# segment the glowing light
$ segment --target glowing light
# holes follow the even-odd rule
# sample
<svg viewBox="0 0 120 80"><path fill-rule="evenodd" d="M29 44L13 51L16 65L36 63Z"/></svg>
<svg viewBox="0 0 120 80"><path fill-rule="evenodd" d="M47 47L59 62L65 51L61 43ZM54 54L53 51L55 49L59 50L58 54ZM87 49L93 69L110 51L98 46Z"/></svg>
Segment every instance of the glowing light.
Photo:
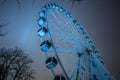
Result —
<svg viewBox="0 0 120 80"><path fill-rule="evenodd" d="M70 13L67 13L66 16L69 17L70 17Z"/></svg>
<svg viewBox="0 0 120 80"><path fill-rule="evenodd" d="M90 39L87 35L85 38L88 42Z"/></svg>
<svg viewBox="0 0 120 80"><path fill-rule="evenodd" d="M61 12L63 11L63 8L61 7L57 10Z"/></svg>
<svg viewBox="0 0 120 80"><path fill-rule="evenodd" d="M43 44L42 42L40 46L41 46L41 50L44 52L45 52L51 47L51 43L50 42L46 40L45 42L44 40Z"/></svg>
<svg viewBox="0 0 120 80"><path fill-rule="evenodd" d="M93 44L93 42L91 41L87 42L90 44Z"/></svg>
<svg viewBox="0 0 120 80"><path fill-rule="evenodd" d="M39 31L38 29L38 34L41 38L42 37L48 32L46 28L45 27L42 27L42 29L41 27Z"/></svg>
<svg viewBox="0 0 120 80"><path fill-rule="evenodd" d="M45 22L47 20L43 17L40 17L40 18L38 22L38 23L41 27Z"/></svg>
<svg viewBox="0 0 120 80"><path fill-rule="evenodd" d="M41 11L39 15L40 17L44 17L45 15L45 10L44 10L42 11Z"/></svg>
<svg viewBox="0 0 120 80"><path fill-rule="evenodd" d="M59 9L59 6L55 5L57 6L54 8Z"/></svg>

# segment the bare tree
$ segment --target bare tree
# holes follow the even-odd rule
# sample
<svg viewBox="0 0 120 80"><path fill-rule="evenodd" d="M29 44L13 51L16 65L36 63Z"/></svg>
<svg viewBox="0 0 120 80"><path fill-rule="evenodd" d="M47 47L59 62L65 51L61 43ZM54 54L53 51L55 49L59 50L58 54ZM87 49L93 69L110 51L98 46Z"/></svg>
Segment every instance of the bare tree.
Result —
<svg viewBox="0 0 120 80"><path fill-rule="evenodd" d="M23 52L24 51L18 48L12 49L7 49L3 48L1 49L0 50L0 80L33 80L34 78L34 72L32 68L31 70L30 64L33 63L33 60L28 57L28 55L27 55Z"/></svg>

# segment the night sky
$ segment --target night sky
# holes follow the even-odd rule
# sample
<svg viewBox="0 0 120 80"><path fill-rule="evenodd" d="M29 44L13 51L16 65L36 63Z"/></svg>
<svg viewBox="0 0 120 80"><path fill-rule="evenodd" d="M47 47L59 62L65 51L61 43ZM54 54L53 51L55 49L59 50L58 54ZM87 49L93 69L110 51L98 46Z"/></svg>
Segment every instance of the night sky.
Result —
<svg viewBox="0 0 120 80"><path fill-rule="evenodd" d="M43 54L40 49L39 44L40 46L40 41L38 36L37 33L38 27L39 27L37 23L38 18L41 7L45 5L45 3L50 2L54 2L64 7L74 15L77 19L84 27L87 32L91 37L95 43L101 54L108 69L114 77L118 80L120 80L120 58L120 54L119 52L120 46L120 1L118 0L86 0L78 4L76 3L72 6L71 2L62 0L63 1L57 0L35 0L33 3L33 0L21 0L20 3L20 9L18 6L17 2L14 0L9 0L1 7L0 8L0 23L5 23L8 25L1 29L3 33L4 32L8 31L8 33L6 36L2 37L0 37L0 48L4 47L6 48L10 48L19 47L23 49L34 61L32 68L34 68L36 72L36 80L48 80L52 79L51 75L52 75L50 71L47 70L45 65L44 63L45 59Z"/></svg>

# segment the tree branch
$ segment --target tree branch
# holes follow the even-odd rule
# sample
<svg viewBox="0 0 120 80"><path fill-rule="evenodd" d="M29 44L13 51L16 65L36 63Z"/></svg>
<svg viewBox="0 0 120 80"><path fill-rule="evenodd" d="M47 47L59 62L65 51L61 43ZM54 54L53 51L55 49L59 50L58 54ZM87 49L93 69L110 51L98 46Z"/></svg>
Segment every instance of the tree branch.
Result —
<svg viewBox="0 0 120 80"><path fill-rule="evenodd" d="M18 77L17 76L21 69L25 64L26 63L23 63L16 72L16 73L13 79L14 80Z"/></svg>

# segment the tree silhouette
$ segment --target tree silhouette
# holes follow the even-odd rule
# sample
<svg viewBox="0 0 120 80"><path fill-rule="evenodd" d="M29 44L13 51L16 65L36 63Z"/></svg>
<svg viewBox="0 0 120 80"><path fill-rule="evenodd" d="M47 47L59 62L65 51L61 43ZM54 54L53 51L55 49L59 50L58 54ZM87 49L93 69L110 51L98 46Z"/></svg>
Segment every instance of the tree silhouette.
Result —
<svg viewBox="0 0 120 80"><path fill-rule="evenodd" d="M31 80L35 79L34 76L34 72L32 68L31 70L30 64L33 63L33 60L28 57L28 55L27 55L23 52L24 51L18 48L12 49L7 49L3 48L1 49L0 50L0 80Z"/></svg>

